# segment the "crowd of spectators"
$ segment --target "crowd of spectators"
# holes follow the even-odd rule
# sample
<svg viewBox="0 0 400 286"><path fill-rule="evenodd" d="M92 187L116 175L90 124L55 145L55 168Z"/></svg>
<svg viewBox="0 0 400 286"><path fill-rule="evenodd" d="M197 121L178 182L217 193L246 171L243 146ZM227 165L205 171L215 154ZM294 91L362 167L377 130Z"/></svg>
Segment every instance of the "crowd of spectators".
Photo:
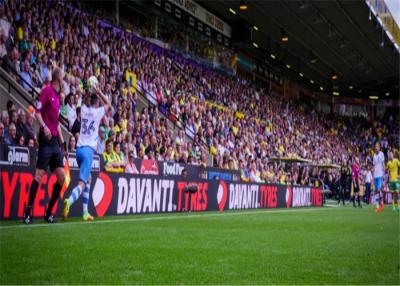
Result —
<svg viewBox="0 0 400 286"><path fill-rule="evenodd" d="M7 101L7 110L2 111L0 115L0 143L6 144L23 145L34 147L36 140L36 136L34 128L34 118L33 114L25 111L24 109L20 108L17 111L15 104L11 101Z"/></svg>
<svg viewBox="0 0 400 286"><path fill-rule="evenodd" d="M52 69L58 65L64 72L64 86L61 92L62 102L61 115L67 119L69 131L73 134L68 145L71 151L75 150L80 128L80 108L88 78L92 75L97 76L100 87L112 103L113 108L107 111L101 123L97 152L104 157L106 170L118 172L137 172L132 167L128 167L130 160L137 158L174 161L191 164L207 165L207 156L212 156L213 167L241 170L243 180L258 182L288 182L306 184L313 178L335 178L339 174L334 171L325 172L322 177L311 168L271 163L272 158L306 158L317 164L343 164L352 156L359 157L361 162L369 163L371 156L370 150L376 140L382 140L386 146L398 147L398 118L390 117L374 122L359 118L349 118L318 113L312 106L285 98L281 95L270 91L265 85L246 79L224 75L197 64L110 24L63 2L39 1L10 1L4 5L2 20L8 23L2 30L0 52L3 48L3 67L15 69L22 80L18 79L27 91L39 90L50 82ZM0 140L10 144L22 144L34 146L37 142L33 128L34 114L12 106L1 113ZM153 104L138 110L138 92L144 94ZM130 86L126 78L127 73L134 73L137 77L137 88ZM176 135L167 122L174 121L182 128Z"/></svg>

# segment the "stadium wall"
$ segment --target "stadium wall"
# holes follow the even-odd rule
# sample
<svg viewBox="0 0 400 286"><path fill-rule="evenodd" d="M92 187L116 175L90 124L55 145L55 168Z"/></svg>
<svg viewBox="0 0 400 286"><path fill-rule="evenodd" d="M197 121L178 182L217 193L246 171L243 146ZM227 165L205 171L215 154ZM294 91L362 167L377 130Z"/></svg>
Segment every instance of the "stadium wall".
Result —
<svg viewBox="0 0 400 286"><path fill-rule="evenodd" d="M89 204L89 211L95 216L159 213L181 212L189 210L194 211L219 211L244 209L309 207L313 206L322 207L322 189L313 187L239 182L238 171L233 171L175 163L140 160L135 161L141 174L133 175L129 174L105 172L101 171L101 158L94 159L94 169L91 187L91 198ZM29 190L34 174L36 158L36 149L18 146L0 145L0 220L21 218L28 199ZM43 216L47 204L51 195L53 185L56 180L55 175L46 175L41 182L33 209L34 218ZM72 153L69 159L71 181L65 192L63 192L54 210L58 217L62 215L62 199L70 195L71 191L78 181L78 169ZM82 216L82 205L80 201L71 207L70 216ZM188 186L196 186L197 191L191 194L186 191ZM180 173L183 168L189 171L187 178L182 177Z"/></svg>

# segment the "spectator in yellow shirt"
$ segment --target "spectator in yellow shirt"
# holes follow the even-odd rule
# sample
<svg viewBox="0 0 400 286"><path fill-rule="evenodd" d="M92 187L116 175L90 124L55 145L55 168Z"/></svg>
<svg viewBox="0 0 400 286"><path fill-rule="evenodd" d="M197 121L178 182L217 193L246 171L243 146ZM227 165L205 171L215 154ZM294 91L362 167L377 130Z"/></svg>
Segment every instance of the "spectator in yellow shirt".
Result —
<svg viewBox="0 0 400 286"><path fill-rule="evenodd" d="M24 36L24 32L22 26L21 26L17 28L17 39L18 41L22 41Z"/></svg>
<svg viewBox="0 0 400 286"><path fill-rule="evenodd" d="M113 142L109 140L108 139L106 146L106 150L103 154L103 155L105 170L109 172L122 172L121 169L123 170L123 168L120 162L118 157L117 159L117 155L113 150Z"/></svg>
<svg viewBox="0 0 400 286"><path fill-rule="evenodd" d="M114 150L117 166L118 164L118 172L123 172L126 164L124 155L122 151L121 150L121 145L120 143L116 143L115 142L114 147L115 152Z"/></svg>

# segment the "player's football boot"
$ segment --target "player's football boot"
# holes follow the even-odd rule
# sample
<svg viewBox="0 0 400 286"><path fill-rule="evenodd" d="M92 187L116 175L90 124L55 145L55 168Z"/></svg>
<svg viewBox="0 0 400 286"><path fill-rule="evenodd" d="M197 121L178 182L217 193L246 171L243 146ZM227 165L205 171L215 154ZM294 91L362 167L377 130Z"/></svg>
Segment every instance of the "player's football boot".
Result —
<svg viewBox="0 0 400 286"><path fill-rule="evenodd" d="M48 214L47 211L44 215L44 217L43 217L45 222L50 223L56 223L55 216L54 218L53 214Z"/></svg>
<svg viewBox="0 0 400 286"><path fill-rule="evenodd" d="M383 211L382 205L380 205L377 209L376 207L376 212L379 213Z"/></svg>
<svg viewBox="0 0 400 286"><path fill-rule="evenodd" d="M86 221L93 221L94 219L92 215L91 215L87 212L88 213L84 213L83 216L83 220Z"/></svg>
<svg viewBox="0 0 400 286"><path fill-rule="evenodd" d="M23 223L29 225L27 224L31 224L33 223L33 219L31 215L27 214L25 214L22 221Z"/></svg>
<svg viewBox="0 0 400 286"><path fill-rule="evenodd" d="M70 206L69 200L67 199L64 200L63 216L63 220L66 221L68 218Z"/></svg>

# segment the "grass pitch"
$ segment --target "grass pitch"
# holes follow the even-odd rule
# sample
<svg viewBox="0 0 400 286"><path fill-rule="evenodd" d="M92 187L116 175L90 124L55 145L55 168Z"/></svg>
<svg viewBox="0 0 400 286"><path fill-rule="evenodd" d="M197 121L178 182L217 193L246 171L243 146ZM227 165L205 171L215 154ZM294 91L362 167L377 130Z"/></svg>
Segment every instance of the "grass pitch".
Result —
<svg viewBox="0 0 400 286"><path fill-rule="evenodd" d="M253 210L217 213L168 214L102 218L90 223L84 223L77 219L52 225L38 223L31 226L24 226L17 222L0 222L0 284L7 284L227 284L400 284L399 271L399 215L387 207L383 213L375 214L371 206L359 209L337 208L280 210Z"/></svg>

